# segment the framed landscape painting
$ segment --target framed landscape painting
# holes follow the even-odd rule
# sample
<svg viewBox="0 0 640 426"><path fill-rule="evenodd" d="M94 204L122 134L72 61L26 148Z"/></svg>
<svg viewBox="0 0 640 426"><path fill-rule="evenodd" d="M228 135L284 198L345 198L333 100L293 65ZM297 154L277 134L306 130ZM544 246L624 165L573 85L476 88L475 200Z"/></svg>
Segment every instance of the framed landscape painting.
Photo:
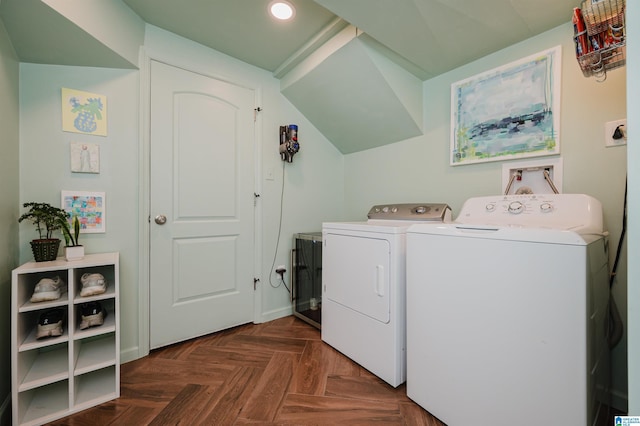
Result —
<svg viewBox="0 0 640 426"><path fill-rule="evenodd" d="M557 46L551 49L535 54L520 60L452 84L451 93L451 124L450 165L459 165L559 154L561 46Z"/></svg>

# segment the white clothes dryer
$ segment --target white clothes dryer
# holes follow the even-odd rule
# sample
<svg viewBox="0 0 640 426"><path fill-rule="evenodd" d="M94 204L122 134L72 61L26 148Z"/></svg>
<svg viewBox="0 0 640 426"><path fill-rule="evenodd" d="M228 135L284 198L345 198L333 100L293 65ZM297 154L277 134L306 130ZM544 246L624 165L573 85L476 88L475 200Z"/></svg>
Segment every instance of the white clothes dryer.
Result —
<svg viewBox="0 0 640 426"><path fill-rule="evenodd" d="M407 392L410 398L448 425L496 426L517 424L527 426L554 425L593 425L608 389L607 311L609 298L609 268L600 202L589 196L577 194L541 194L471 198L465 203L455 222L437 227L414 225L407 232Z"/></svg>
<svg viewBox="0 0 640 426"><path fill-rule="evenodd" d="M443 223L451 220L451 209L445 204L403 204L374 206L370 211L366 222L339 222L323 224L323 314L321 334L324 341L394 387L404 383L406 379L405 257L407 228L416 223Z"/></svg>

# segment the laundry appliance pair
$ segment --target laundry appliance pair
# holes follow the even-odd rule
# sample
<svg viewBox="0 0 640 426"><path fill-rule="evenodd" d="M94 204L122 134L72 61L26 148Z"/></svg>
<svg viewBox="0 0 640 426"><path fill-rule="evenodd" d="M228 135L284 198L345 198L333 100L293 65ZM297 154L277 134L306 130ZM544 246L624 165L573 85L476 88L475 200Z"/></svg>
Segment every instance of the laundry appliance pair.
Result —
<svg viewBox="0 0 640 426"><path fill-rule="evenodd" d="M323 224L323 340L394 387L407 380L407 396L449 425L555 424L592 425L607 398L609 379L608 321L609 273L606 233L603 226L602 206L595 198L580 194L522 194L467 199L455 221L451 221L451 209L445 204L418 204L373 206L366 222L328 223Z"/></svg>

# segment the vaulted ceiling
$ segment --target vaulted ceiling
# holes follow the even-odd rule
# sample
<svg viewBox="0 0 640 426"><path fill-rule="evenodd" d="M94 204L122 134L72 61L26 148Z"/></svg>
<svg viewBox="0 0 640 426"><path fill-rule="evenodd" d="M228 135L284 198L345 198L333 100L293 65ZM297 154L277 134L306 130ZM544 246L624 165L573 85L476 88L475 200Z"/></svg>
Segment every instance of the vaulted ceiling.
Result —
<svg viewBox="0 0 640 426"><path fill-rule="evenodd" d="M409 70L424 80L570 21L573 7L580 5L577 0L289 0L296 8L295 20L289 22L277 22L267 15L268 0L121 0L145 21L259 67L274 72L298 51L330 34L339 19L353 25L415 66ZM57 63L70 64L78 62L86 65L88 55L101 67L105 61L105 48L93 44L90 37L82 38L79 29L59 16L40 0L0 0L0 13L21 60L36 63L55 63L56 55L60 57Z"/></svg>
<svg viewBox="0 0 640 426"><path fill-rule="evenodd" d="M356 152L421 135L423 131L422 82L484 56L568 22L577 0L288 0L296 8L295 19L284 22L273 19L268 13L269 0L107 0L91 2L84 0L0 0L0 14L20 61L35 63L118 68L137 68L138 46L144 43L144 22L158 27L270 72L280 81L281 91L342 153Z"/></svg>

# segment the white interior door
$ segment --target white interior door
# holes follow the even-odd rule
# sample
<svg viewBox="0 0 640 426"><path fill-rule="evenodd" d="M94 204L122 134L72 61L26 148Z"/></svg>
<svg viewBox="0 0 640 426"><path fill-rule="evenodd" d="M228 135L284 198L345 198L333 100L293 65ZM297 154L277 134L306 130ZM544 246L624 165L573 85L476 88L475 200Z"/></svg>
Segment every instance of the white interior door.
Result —
<svg viewBox="0 0 640 426"><path fill-rule="evenodd" d="M253 321L254 212L254 119L255 91L151 60L150 153L150 344L151 349Z"/></svg>

